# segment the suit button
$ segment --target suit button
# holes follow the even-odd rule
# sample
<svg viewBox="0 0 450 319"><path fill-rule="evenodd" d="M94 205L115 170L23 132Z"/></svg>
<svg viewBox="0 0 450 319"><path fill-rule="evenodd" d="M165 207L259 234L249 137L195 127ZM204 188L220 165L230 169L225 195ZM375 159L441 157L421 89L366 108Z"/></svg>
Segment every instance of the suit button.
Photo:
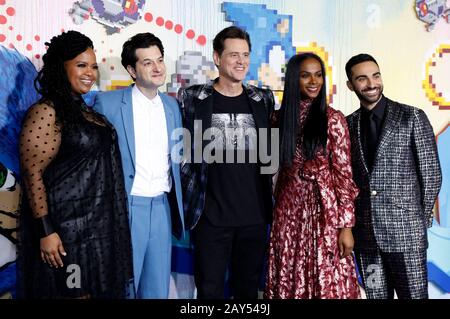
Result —
<svg viewBox="0 0 450 319"><path fill-rule="evenodd" d="M372 190L374 191L371 191L371 196L376 196L377 195L377 191L376 190Z"/></svg>
<svg viewBox="0 0 450 319"><path fill-rule="evenodd" d="M132 179L135 177L133 175L129 175L129 178Z"/></svg>

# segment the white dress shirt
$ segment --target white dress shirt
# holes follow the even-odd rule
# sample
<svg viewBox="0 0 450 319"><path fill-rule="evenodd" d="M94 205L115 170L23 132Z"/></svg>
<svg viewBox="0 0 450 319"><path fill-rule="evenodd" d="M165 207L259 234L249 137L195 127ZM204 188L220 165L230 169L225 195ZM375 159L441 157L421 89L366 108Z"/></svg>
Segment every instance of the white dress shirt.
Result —
<svg viewBox="0 0 450 319"><path fill-rule="evenodd" d="M135 141L136 171L132 188L131 195L146 197L154 197L170 191L171 187L169 150L167 128L164 109L162 101L158 93L152 100L148 99L135 84L132 90L132 97L133 117Z"/></svg>

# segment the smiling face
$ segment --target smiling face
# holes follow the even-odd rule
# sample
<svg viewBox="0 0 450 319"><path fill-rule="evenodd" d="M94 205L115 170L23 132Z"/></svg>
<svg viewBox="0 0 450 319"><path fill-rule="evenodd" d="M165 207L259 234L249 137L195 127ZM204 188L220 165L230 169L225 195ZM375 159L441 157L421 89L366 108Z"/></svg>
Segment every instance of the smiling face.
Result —
<svg viewBox="0 0 450 319"><path fill-rule="evenodd" d="M127 65L127 70L134 79L137 86L147 90L156 91L160 86L164 85L166 77L166 67L164 62L164 58L159 48L155 45L147 48L138 48L135 53L137 60L134 68L130 65Z"/></svg>
<svg viewBox="0 0 450 319"><path fill-rule="evenodd" d="M299 78L300 93L302 98L308 98L315 99L319 94L324 82L324 75L322 71L321 64L316 59L310 58L306 58L300 65L300 80Z"/></svg>
<svg viewBox="0 0 450 319"><path fill-rule="evenodd" d="M98 72L98 66L96 61L96 57L94 52L90 47L88 49L71 60L64 62L64 66L66 71L67 77L71 85L71 89L73 93L78 94L85 94L89 92L91 88L97 80Z"/></svg>
<svg viewBox="0 0 450 319"><path fill-rule="evenodd" d="M229 81L234 83L238 83L243 81L247 74L249 68L250 58L250 52L248 44L246 40L240 39L229 38L224 41L224 50L220 56L216 50L213 55L214 61L219 71L219 77L223 80Z"/></svg>
<svg viewBox="0 0 450 319"><path fill-rule="evenodd" d="M367 61L354 65L351 69L351 81L348 81L347 84L348 88L356 94L360 101L362 106L366 107L370 110L376 105L381 98L383 91L383 84L381 74L378 65L372 61Z"/></svg>

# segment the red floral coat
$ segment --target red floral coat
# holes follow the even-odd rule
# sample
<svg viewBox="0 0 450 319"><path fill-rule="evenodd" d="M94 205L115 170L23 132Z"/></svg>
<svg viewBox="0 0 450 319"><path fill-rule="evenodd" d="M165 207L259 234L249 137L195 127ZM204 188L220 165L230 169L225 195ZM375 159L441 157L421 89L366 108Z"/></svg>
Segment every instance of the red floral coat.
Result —
<svg viewBox="0 0 450 319"><path fill-rule="evenodd" d="M280 170L275 193L276 202L270 240L268 274L265 294L267 298L360 298L353 256L340 259L338 243L339 229L353 226L355 221L354 208L354 200L358 194L358 190L352 179L349 135L345 118L342 113L329 107L327 112L328 118L328 137L326 151L321 150L313 160L305 161L299 144L291 167L284 167ZM304 121L311 103L302 102L300 106L300 126Z"/></svg>

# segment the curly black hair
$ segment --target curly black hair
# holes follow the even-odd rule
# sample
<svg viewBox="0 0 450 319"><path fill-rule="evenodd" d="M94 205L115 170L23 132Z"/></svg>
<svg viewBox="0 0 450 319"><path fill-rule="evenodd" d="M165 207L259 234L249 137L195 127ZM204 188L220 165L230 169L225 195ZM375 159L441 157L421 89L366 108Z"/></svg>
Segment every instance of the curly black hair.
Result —
<svg viewBox="0 0 450 319"><path fill-rule="evenodd" d="M50 41L45 43L48 48L46 53L42 57L44 64L34 81L34 85L36 89L41 95L40 103L51 103L55 109L57 122L63 126L70 126L77 122L82 115L80 105L84 103L81 97L77 97L72 94L71 86L64 66L64 62L71 60L89 48L93 49L93 43L88 37L81 33L76 31L68 31L53 37Z"/></svg>

